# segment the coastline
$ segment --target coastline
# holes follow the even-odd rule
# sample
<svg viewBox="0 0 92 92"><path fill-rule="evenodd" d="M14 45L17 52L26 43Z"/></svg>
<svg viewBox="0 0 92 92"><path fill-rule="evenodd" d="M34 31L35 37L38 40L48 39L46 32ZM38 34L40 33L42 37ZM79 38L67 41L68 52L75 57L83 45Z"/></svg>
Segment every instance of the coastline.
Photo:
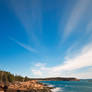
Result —
<svg viewBox="0 0 92 92"><path fill-rule="evenodd" d="M0 71L0 91L9 92L52 92L52 90L58 90L54 87L48 85L50 84L45 84L42 82L40 81L81 81L79 79L75 78L67 77L69 78L61 77L57 77L43 78L28 78L27 76L23 77L18 75L14 75L9 72L5 71Z"/></svg>

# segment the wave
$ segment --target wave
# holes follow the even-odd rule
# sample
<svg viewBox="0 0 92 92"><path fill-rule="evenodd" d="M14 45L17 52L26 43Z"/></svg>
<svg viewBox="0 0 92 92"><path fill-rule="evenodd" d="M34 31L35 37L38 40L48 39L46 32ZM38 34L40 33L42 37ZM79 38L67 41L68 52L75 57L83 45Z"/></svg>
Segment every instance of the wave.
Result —
<svg viewBox="0 0 92 92"><path fill-rule="evenodd" d="M53 92L63 92L63 90L61 88L57 87L53 89L50 90Z"/></svg>
<svg viewBox="0 0 92 92"><path fill-rule="evenodd" d="M54 87L54 85L49 84L48 87Z"/></svg>

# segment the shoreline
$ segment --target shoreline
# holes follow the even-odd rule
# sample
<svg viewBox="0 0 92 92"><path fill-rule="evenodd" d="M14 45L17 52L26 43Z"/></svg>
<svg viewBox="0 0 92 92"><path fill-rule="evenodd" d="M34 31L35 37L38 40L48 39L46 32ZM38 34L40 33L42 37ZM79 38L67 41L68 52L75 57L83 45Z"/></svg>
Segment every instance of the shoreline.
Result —
<svg viewBox="0 0 92 92"><path fill-rule="evenodd" d="M39 82L35 80L31 80L33 81L21 82L17 82L19 81L12 83L8 83L6 89L4 89L5 87L4 83L0 84L0 91L8 92L53 92L50 90L54 87L47 87L49 86L45 85L44 84ZM5 90L6 91L4 91L4 90Z"/></svg>

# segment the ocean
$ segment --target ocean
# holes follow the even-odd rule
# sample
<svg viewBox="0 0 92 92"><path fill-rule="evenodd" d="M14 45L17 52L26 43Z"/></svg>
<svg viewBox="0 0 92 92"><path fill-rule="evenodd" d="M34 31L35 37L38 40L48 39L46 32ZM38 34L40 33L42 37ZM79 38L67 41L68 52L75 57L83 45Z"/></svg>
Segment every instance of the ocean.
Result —
<svg viewBox="0 0 92 92"><path fill-rule="evenodd" d="M40 81L45 84L46 84L51 87L55 87L56 88L52 89L52 92L92 92L92 80L81 80L79 81Z"/></svg>

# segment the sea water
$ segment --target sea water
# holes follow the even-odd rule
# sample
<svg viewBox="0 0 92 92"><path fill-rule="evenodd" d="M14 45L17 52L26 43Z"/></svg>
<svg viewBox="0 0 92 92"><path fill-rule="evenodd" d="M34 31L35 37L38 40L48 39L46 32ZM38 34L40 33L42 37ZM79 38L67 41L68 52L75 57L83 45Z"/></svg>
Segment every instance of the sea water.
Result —
<svg viewBox="0 0 92 92"><path fill-rule="evenodd" d="M52 89L52 92L92 92L92 81L86 80L81 80L79 81L40 81L45 84L46 84L51 87L52 87L52 86L56 88Z"/></svg>

